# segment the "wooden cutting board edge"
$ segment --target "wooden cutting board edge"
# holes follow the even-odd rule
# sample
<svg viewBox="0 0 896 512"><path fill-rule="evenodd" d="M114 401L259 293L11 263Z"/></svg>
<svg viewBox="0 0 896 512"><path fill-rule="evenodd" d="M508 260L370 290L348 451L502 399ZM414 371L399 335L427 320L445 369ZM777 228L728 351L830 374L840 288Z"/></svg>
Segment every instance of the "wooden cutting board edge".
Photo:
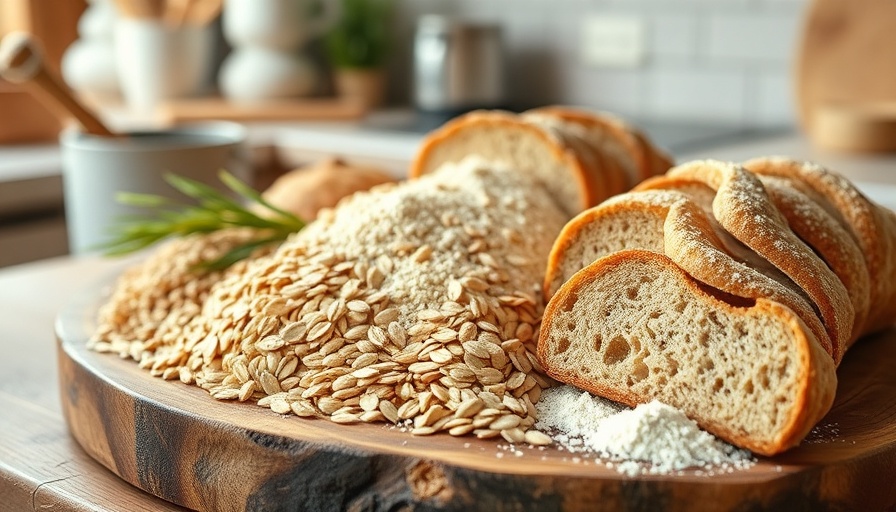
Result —
<svg viewBox="0 0 896 512"><path fill-rule="evenodd" d="M390 510L407 506L439 510L499 509L546 510L644 509L662 505L665 510L732 509L748 506L759 509L815 510L832 507L886 508L896 506L896 491L890 483L896 462L896 417L891 415L876 440L862 437L858 447L847 438L810 443L773 459L762 459L751 469L706 476L689 469L681 474L629 478L592 461L575 462L571 453L523 448L520 458L498 447L505 442L441 436L415 437L394 428L375 425L339 425L324 421L282 417L254 405L217 402L199 388L153 378L132 362L87 350L85 343L100 296L87 294L61 315L57 323L61 395L64 414L71 432L85 451L127 482L171 502L198 510L244 510L268 505L276 509L359 509ZM891 331L875 342L891 355L896 354L896 334ZM862 346L854 350L862 361L880 359L874 350ZM854 395L838 396L838 403L851 401L875 382L865 382ZM895 386L889 387L887 396L896 403ZM869 375L859 368L850 373Z"/></svg>

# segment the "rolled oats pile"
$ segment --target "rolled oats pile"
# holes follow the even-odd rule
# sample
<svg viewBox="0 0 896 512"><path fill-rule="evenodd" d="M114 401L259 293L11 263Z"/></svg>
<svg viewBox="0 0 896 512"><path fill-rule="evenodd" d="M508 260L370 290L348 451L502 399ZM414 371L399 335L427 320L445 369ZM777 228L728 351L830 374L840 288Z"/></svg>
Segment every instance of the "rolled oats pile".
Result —
<svg viewBox="0 0 896 512"><path fill-rule="evenodd" d="M491 169L472 159L409 182L381 186L348 198L270 253L235 265L224 272L196 277L191 269L201 253L218 251L241 233L226 232L174 241L122 277L101 313L93 347L135 359L155 375L198 385L223 400L256 401L278 413L326 417L337 423L389 421L420 435L446 431L452 435L503 436L508 442L550 443L550 438L529 428L535 423L535 403L550 380L543 375L534 354L543 304L540 287L549 251L566 218L542 187L517 173Z"/></svg>

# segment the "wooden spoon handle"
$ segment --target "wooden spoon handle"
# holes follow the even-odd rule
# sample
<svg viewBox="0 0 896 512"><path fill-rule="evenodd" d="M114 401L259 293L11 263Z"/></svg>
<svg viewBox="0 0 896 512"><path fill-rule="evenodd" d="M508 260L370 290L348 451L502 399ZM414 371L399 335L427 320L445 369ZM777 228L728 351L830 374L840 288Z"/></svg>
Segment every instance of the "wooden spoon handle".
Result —
<svg viewBox="0 0 896 512"><path fill-rule="evenodd" d="M94 114L89 111L75 98L64 84L47 69L38 46L29 34L22 32L13 32L4 37L0 43L0 76L14 83L20 83L27 87L60 117L72 116L79 121L87 133L103 136L115 136Z"/></svg>

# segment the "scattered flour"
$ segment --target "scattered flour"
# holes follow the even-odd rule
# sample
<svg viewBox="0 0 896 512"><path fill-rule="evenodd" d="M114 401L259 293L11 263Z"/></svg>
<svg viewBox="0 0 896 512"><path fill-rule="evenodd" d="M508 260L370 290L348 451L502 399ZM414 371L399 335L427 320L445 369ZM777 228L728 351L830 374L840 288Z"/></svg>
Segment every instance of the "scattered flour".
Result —
<svg viewBox="0 0 896 512"><path fill-rule="evenodd" d="M546 432L552 432L556 442L570 452L591 453L617 462L607 464L620 472L632 476L640 474L664 474L689 468L719 469L744 468L754 463L750 453L736 448L703 431L680 411L656 400L630 409L610 401L594 396L570 386L561 386L545 390L536 406L538 421L534 427Z"/></svg>

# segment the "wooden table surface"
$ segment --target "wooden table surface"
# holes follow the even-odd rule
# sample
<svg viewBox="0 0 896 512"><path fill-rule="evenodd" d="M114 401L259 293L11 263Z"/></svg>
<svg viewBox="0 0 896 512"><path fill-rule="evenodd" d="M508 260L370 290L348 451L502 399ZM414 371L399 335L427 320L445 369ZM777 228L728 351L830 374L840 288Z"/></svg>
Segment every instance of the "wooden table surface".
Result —
<svg viewBox="0 0 896 512"><path fill-rule="evenodd" d="M62 416L58 392L57 352L53 326L57 312L80 290L87 288L118 267L116 262L93 257L75 259L65 257L0 269L0 433L0 512L20 512L26 510L82 511L91 510L132 512L185 510L141 491L120 479L87 455L70 435Z"/></svg>

